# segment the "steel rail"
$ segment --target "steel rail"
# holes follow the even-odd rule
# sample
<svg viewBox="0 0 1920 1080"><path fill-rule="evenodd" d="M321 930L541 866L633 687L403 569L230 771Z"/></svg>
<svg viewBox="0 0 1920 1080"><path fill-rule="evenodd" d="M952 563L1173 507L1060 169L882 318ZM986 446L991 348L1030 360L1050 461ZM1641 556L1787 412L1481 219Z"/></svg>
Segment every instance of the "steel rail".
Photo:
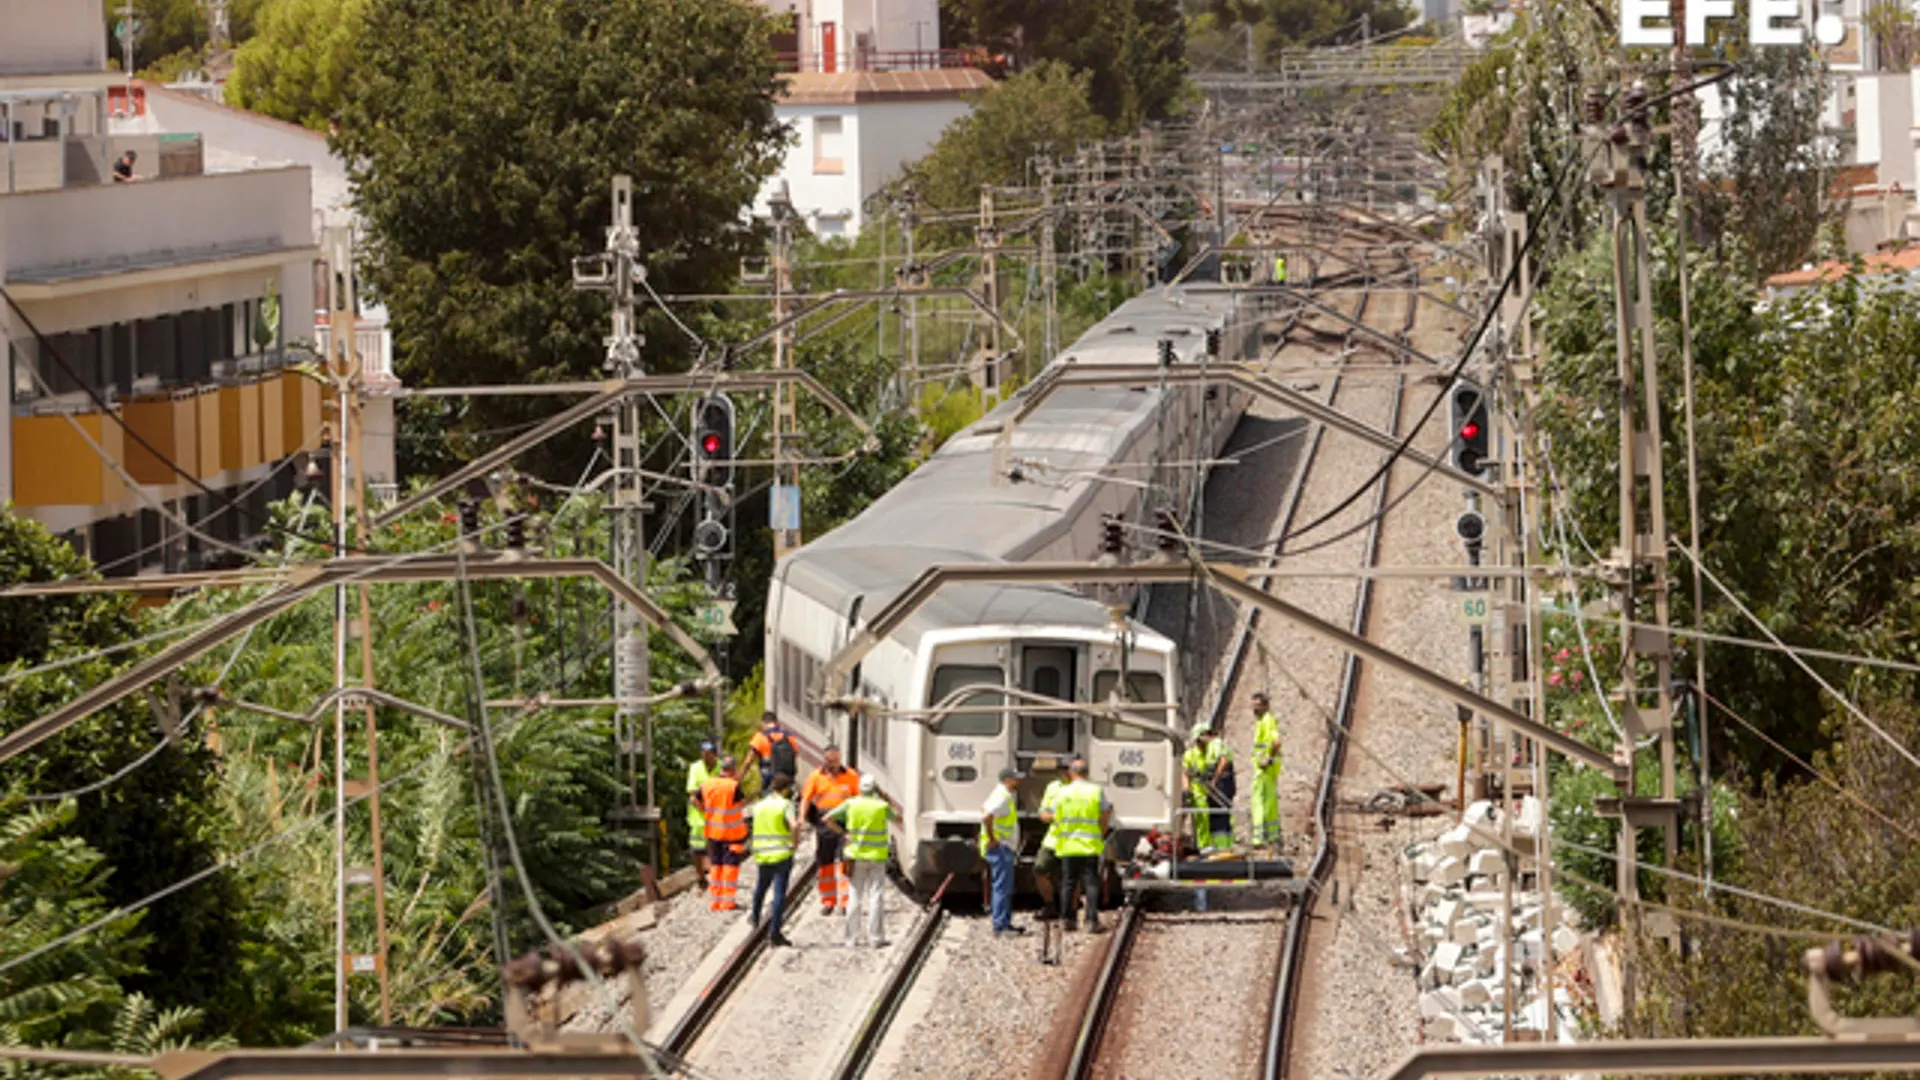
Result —
<svg viewBox="0 0 1920 1080"><path fill-rule="evenodd" d="M831 1074L832 1080L858 1080L866 1071L932 949L947 918L942 901L955 876L949 873L925 906L906 943L906 953L889 973L873 1003L869 1007L851 1044Z"/></svg>
<svg viewBox="0 0 1920 1080"><path fill-rule="evenodd" d="M1259 609L1249 606L1241 615L1225 673L1219 682L1221 690L1214 702L1210 720L1213 730L1222 732L1230 699L1226 689L1235 685L1248 648ZM1285 496L1279 535L1284 537L1290 531L1304 492L1306 478L1310 473L1327 427L1323 422L1315 427ZM1330 383L1325 404L1329 408L1334 408L1344 371L1336 370ZM1300 317L1300 309L1295 308L1281 337L1281 344L1273 356L1276 361L1286 344L1287 335ZM1274 553L1267 558L1269 568L1277 561L1279 545L1275 544Z"/></svg>
<svg viewBox="0 0 1920 1080"><path fill-rule="evenodd" d="M1136 903L1128 903L1123 909L1108 946L1094 991L1080 1025L1073 1051L1063 1075L1064 1080L1091 1080L1101 1045L1119 995L1119 990L1142 916Z"/></svg>
<svg viewBox="0 0 1920 1080"><path fill-rule="evenodd" d="M1286 1075L1294 1042L1306 943L1320 889L1338 862L1339 853L1333 830L1338 786L1344 767L1362 673L1362 657L1349 651L1344 661L1339 694L1335 709L1335 730L1330 732L1314 806L1319 840L1306 877L1306 886L1290 914L1282 942L1280 961L1271 1008L1261 1076L1267 1080L1282 1080ZM1378 560L1383 519L1390 486L1390 472L1378 483L1363 551L1363 567L1372 567ZM1366 638L1372 609L1374 578L1362 577L1357 586L1350 632L1357 638ZM1390 432L1398 432L1405 396L1406 380L1403 376L1395 385L1389 425ZM1413 307L1410 299L1408 310L1410 326Z"/></svg>
<svg viewBox="0 0 1920 1080"><path fill-rule="evenodd" d="M662 1052L684 1061L698 1040L734 993L746 980L747 975L768 947L773 921L769 919L755 926L722 967L701 991L687 1011L675 1024L661 1044ZM788 894L790 899L804 896L815 876L818 867L810 862L806 869L789 883ZM790 902L782 918L782 928L800 905Z"/></svg>

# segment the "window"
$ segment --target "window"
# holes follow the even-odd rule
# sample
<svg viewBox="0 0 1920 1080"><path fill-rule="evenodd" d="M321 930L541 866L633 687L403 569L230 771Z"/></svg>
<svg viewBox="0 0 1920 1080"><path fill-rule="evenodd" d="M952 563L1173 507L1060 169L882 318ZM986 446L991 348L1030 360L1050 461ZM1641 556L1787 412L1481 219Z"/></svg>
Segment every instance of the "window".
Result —
<svg viewBox="0 0 1920 1080"><path fill-rule="evenodd" d="M1165 684L1161 675L1147 672L1128 672L1125 700L1147 704L1157 704L1165 701ZM1096 738L1113 741L1148 741L1159 737L1147 730L1104 717L1095 717L1093 724L1093 733ZM1119 684L1119 672L1112 670L1096 672L1093 682L1093 700L1104 705L1114 694ZM1136 714L1146 719L1164 722L1164 713L1143 711Z"/></svg>
<svg viewBox="0 0 1920 1080"><path fill-rule="evenodd" d="M962 699L960 708L948 714L938 733L942 735L974 737L997 736L1002 732L1002 713L997 710L1006 702L1003 694L981 690ZM929 695L928 707L938 706L951 694L962 687L982 684L1004 686L1004 674L1000 668L987 666L943 665L935 670ZM969 706L982 710L994 711L968 711Z"/></svg>
<svg viewBox="0 0 1920 1080"><path fill-rule="evenodd" d="M816 117L814 121L814 173L824 175L838 175L844 173L843 121L841 117Z"/></svg>

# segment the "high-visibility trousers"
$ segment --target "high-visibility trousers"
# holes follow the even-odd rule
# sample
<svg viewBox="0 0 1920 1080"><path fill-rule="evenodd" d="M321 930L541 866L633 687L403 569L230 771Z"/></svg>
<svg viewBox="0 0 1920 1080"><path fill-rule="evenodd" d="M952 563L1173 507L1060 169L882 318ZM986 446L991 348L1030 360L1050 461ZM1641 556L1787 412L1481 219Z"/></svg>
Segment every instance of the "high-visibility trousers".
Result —
<svg viewBox="0 0 1920 1080"><path fill-rule="evenodd" d="M745 844L735 841L710 840L708 853L711 868L709 876L710 909L714 911L736 910L738 906L737 897L740 868L745 856Z"/></svg>
<svg viewBox="0 0 1920 1080"><path fill-rule="evenodd" d="M1281 835L1278 796L1278 783L1280 768L1277 764L1268 768L1256 770L1251 791L1252 841L1255 846L1270 846L1278 843Z"/></svg>
<svg viewBox="0 0 1920 1080"><path fill-rule="evenodd" d="M820 902L825 909L846 908L850 898L850 886L843 863L845 838L830 828L816 829L816 880Z"/></svg>
<svg viewBox="0 0 1920 1080"><path fill-rule="evenodd" d="M1202 851L1211 850L1212 844L1210 814L1206 812L1210 804L1207 791L1203 785L1194 784L1189 787L1188 797L1189 805L1199 811L1190 815L1194 830L1196 847Z"/></svg>

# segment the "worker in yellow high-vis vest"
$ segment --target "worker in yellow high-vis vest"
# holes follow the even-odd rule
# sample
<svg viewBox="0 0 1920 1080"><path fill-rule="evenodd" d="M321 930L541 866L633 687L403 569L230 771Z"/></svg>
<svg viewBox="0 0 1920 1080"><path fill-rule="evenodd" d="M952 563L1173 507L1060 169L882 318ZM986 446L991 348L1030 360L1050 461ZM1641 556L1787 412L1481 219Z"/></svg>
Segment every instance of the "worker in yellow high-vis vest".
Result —
<svg viewBox="0 0 1920 1080"><path fill-rule="evenodd" d="M1253 741L1254 776L1251 790L1252 842L1256 848L1265 847L1278 848L1281 838L1278 793L1278 784L1283 762L1278 721L1271 709L1268 693L1260 692L1253 695L1252 706L1255 717Z"/></svg>
<svg viewBox="0 0 1920 1080"><path fill-rule="evenodd" d="M793 777L780 772L773 777L771 792L755 803L750 814L751 828L749 844L756 866L756 878L750 920L758 926L765 895L771 890L772 900L768 916L770 928L769 941L773 946L785 946L791 943L781 934L792 867L797 808L792 799Z"/></svg>
<svg viewBox="0 0 1920 1080"><path fill-rule="evenodd" d="M851 886L843 942L851 948L860 936L862 908L867 912L866 937L875 948L885 948L889 943L886 934L884 904L887 863L890 851L890 823L899 819L898 813L887 800L878 794L875 778L869 773L860 777L860 795L841 803L825 816L829 825L846 836L845 854L851 869Z"/></svg>
<svg viewBox="0 0 1920 1080"><path fill-rule="evenodd" d="M1069 767L1070 782L1059 792L1050 808L1042 809L1042 819L1052 825L1057 836L1057 848L1062 867L1060 887L1060 915L1064 929L1072 930L1074 922L1076 886L1080 886L1086 902L1085 929L1089 932L1100 932L1098 913L1101 896L1100 861L1111 820L1112 806L1101 787L1089 782L1086 760L1076 758Z"/></svg>
<svg viewBox="0 0 1920 1080"><path fill-rule="evenodd" d="M703 786L716 775L718 758L716 743L704 740L700 746L700 757L691 763L688 769L686 784L687 806L688 844L702 891L707 888L708 867L705 821L700 796Z"/></svg>

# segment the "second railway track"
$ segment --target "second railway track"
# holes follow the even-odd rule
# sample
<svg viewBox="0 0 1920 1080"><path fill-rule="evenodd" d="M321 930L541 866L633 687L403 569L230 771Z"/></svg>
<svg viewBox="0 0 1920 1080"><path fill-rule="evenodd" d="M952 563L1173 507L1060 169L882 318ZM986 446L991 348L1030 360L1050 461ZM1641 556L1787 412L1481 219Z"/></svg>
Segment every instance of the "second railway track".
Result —
<svg viewBox="0 0 1920 1080"><path fill-rule="evenodd" d="M792 883L785 927L795 942L794 948L772 948L765 925L753 929L729 952L661 1042L664 1051L703 1074L730 1075L777 1065L776 1075L795 1080L856 1080L865 1073L875 1051L946 924L942 889L922 908L890 886L886 895L892 939L886 949L842 946L845 915L827 916L814 909L810 893L814 871L809 865Z"/></svg>
<svg viewBox="0 0 1920 1080"><path fill-rule="evenodd" d="M1062 1075L1070 1080L1256 1074L1269 1080L1289 1075L1290 1054L1303 1000L1303 961L1318 894L1338 858L1332 813L1346 762L1345 734L1353 722L1361 683L1358 659L1348 656L1341 665L1334 732L1329 733L1313 799L1312 820L1317 842L1305 867L1306 887L1292 907L1276 907L1271 896L1229 900L1218 893L1209 913L1152 914L1131 905L1122 912L1105 950ZM1400 301L1399 311L1385 303L1369 308L1370 292L1361 290L1351 317L1407 341L1415 320L1417 288L1382 294ZM1363 569L1378 564L1382 515L1390 501L1391 473L1360 504L1366 515L1355 539ZM1251 615L1242 620L1223 661L1225 674L1211 720L1220 731L1255 632ZM1325 429L1315 428L1279 516L1279 535L1291 531ZM1397 371L1390 378L1382 430L1398 435L1408 379ZM1361 578L1351 600L1350 630L1366 635L1373 607L1370 578ZM1399 280L1418 267L1403 252L1384 276ZM1236 1041L1232 1019L1244 1015L1264 1022ZM1324 400L1333 406L1341 391L1342 372L1335 367ZM1375 279L1365 252L1353 258L1363 282ZM1338 519L1322 529L1327 536L1352 527ZM1193 1040L1194 1023L1204 1017L1208 1038ZM1168 981L1198 988L1198 994L1173 992ZM1247 1009L1248 997L1271 1002L1267 1010ZM1258 1060L1229 1060L1256 1045ZM1352 352L1352 330L1343 336L1342 357ZM1289 335L1303 322L1297 314L1286 326ZM1308 326L1324 341L1325 328ZM1265 561L1278 561L1279 545Z"/></svg>

